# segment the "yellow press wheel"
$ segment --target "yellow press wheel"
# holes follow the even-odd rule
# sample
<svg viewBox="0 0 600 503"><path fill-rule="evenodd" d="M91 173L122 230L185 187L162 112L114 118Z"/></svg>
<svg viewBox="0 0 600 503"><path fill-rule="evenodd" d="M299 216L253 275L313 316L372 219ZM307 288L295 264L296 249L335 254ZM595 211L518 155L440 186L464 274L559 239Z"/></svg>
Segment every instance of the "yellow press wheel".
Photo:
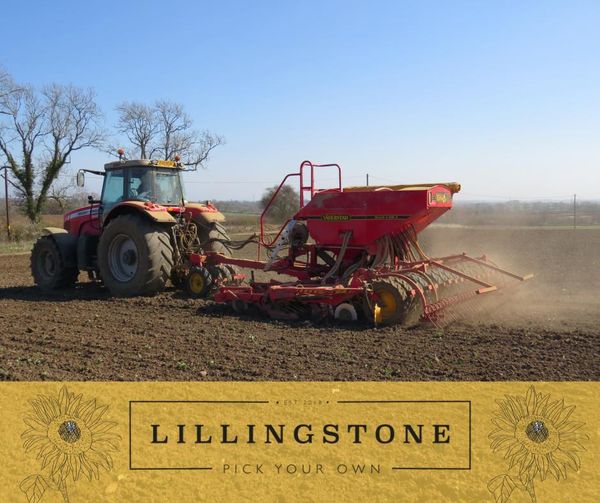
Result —
<svg viewBox="0 0 600 503"><path fill-rule="evenodd" d="M410 296L404 283L401 279L394 277L389 277L372 282L373 297L371 301L370 311L372 314L374 323L384 325L403 323L412 303Z"/></svg>
<svg viewBox="0 0 600 503"><path fill-rule="evenodd" d="M189 295L196 298L206 297L210 291L213 283L213 279L209 271L203 267L193 266L195 267L190 268L185 280L185 286Z"/></svg>

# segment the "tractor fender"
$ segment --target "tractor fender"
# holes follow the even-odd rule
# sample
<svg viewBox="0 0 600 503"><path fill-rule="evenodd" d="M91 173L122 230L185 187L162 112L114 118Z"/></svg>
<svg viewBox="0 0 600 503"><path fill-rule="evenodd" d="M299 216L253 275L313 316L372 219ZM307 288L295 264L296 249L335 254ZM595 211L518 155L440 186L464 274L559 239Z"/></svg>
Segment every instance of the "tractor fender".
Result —
<svg viewBox="0 0 600 503"><path fill-rule="evenodd" d="M208 204L194 203L187 203L185 207L186 212L191 213L193 219L205 224L209 224L213 222L225 222L225 217L216 207L209 203Z"/></svg>
<svg viewBox="0 0 600 503"><path fill-rule="evenodd" d="M151 220L158 223L171 224L176 223L176 219L167 211L166 207L147 202L137 201L128 201L116 204L104 218L104 225L119 215L136 212L142 214Z"/></svg>
<svg viewBox="0 0 600 503"><path fill-rule="evenodd" d="M43 234L51 238L58 247L65 266L68 268L77 268L77 244L78 240L77 237L70 234L64 229L49 227L43 229Z"/></svg>
<svg viewBox="0 0 600 503"><path fill-rule="evenodd" d="M46 227L42 229L42 235L59 234L67 234L68 232L67 230L63 228L50 227Z"/></svg>

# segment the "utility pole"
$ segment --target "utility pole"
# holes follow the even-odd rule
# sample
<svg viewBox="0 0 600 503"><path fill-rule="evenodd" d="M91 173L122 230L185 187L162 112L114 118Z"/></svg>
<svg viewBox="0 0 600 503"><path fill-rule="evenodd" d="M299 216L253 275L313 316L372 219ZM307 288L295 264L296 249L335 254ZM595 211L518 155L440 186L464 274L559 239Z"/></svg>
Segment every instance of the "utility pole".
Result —
<svg viewBox="0 0 600 503"><path fill-rule="evenodd" d="M577 217L576 198L576 194L574 194L573 199L573 228L576 229L577 223Z"/></svg>
<svg viewBox="0 0 600 503"><path fill-rule="evenodd" d="M369 175L367 172L366 177L366 186L369 186Z"/></svg>
<svg viewBox="0 0 600 503"><path fill-rule="evenodd" d="M6 219L6 227L7 237L9 241L11 239L10 222L9 212L8 189L8 166L3 166L4 172L4 179L5 197Z"/></svg>

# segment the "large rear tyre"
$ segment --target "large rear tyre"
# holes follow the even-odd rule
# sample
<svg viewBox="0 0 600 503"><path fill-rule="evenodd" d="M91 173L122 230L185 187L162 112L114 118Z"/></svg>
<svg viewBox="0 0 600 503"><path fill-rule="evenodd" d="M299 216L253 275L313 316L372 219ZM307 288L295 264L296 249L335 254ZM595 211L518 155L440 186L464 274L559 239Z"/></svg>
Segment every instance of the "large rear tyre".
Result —
<svg viewBox="0 0 600 503"><path fill-rule="evenodd" d="M131 214L125 214L117 217L109 223L101 236L98 247L98 265L101 277L106 286L113 295L123 297L155 294L163 290L170 277L174 262L173 255L173 248L168 227L150 221L141 215Z"/></svg>
<svg viewBox="0 0 600 503"><path fill-rule="evenodd" d="M224 226L218 222L213 222L207 223L205 222L195 221L198 228L198 235L201 246L204 252L214 252L219 253L227 257L231 257L233 255L230 249L225 246L224 242L229 242L230 239ZM218 275L210 271L216 279L219 275L228 281L231 281L232 277L238 274L238 268L232 265L218 265L219 269L225 267L227 271L221 270ZM213 261L209 258L207 265L213 265Z"/></svg>
<svg viewBox="0 0 600 503"><path fill-rule="evenodd" d="M218 222L211 222L207 223L196 220L196 224L198 228L198 237L202 248L206 253L207 251L220 253L227 256L232 256L231 251L222 243L230 240L230 239L223 225Z"/></svg>
<svg viewBox="0 0 600 503"><path fill-rule="evenodd" d="M62 255L58 246L51 236L46 235L39 238L34 245L30 259L31 272L35 283L42 291L48 292L60 288L71 287L76 283L79 272L77 268L67 267L65 263L65 259Z"/></svg>

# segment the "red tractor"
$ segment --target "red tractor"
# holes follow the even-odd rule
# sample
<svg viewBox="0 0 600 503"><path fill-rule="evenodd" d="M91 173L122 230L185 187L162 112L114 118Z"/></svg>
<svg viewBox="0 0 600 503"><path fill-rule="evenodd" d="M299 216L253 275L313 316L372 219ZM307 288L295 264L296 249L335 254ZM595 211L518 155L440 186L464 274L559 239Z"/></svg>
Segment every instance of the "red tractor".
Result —
<svg viewBox="0 0 600 503"><path fill-rule="evenodd" d="M177 161L145 160L126 160L121 157L119 161L106 164L105 171L80 170L77 176L78 186L84 186L84 172L104 176L104 181L100 201L89 197L89 206L70 211L64 215L64 228L47 228L44 235L37 240L31 253L31 269L35 283L44 291L73 286L76 282L81 271L86 271L91 279L100 279L114 296L150 295L161 291L169 279L175 286L182 286L187 279L189 267L187 257L192 253L218 252L228 257L229 252L224 243L228 243L228 237L222 225L225 217L212 205L185 202L180 174L183 168ZM212 270L213 275L228 275L230 270L223 267ZM207 272L205 282L213 280Z"/></svg>

